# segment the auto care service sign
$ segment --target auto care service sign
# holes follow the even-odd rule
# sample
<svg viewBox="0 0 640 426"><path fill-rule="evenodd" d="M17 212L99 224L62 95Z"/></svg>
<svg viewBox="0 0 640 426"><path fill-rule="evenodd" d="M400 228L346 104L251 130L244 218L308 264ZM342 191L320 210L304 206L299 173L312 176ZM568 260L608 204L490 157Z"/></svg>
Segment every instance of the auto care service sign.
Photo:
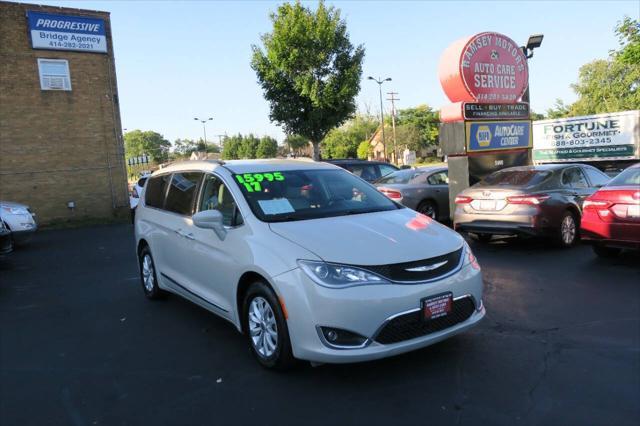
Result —
<svg viewBox="0 0 640 426"><path fill-rule="evenodd" d="M587 160L618 159L640 159L640 111L635 110L621 112L552 120L533 121L533 160L539 163L548 162Z"/></svg>
<svg viewBox="0 0 640 426"><path fill-rule="evenodd" d="M527 148L531 148L531 122L528 120L520 121L492 121L470 122L466 122L467 151L472 152Z"/></svg>
<svg viewBox="0 0 640 426"><path fill-rule="evenodd" d="M104 19L45 13L33 11L27 11L28 26L33 49L62 50L103 53L107 53L107 43Z"/></svg>
<svg viewBox="0 0 640 426"><path fill-rule="evenodd" d="M527 60L521 48L513 40L506 36L495 32L485 32L459 40L446 49L440 61L439 70L439 78L444 91L452 102L507 103L516 103L521 99L528 85L528 71Z"/></svg>

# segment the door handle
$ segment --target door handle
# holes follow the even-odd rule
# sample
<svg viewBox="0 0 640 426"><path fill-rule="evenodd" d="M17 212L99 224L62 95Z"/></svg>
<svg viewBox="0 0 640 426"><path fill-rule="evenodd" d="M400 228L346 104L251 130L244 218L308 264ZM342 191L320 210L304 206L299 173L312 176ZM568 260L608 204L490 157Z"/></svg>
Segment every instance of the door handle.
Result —
<svg viewBox="0 0 640 426"><path fill-rule="evenodd" d="M195 237L193 233L184 234L184 233L181 235L190 240L195 240Z"/></svg>
<svg viewBox="0 0 640 426"><path fill-rule="evenodd" d="M182 237L185 237L185 233L181 230L183 229L178 229L174 230L175 233Z"/></svg>

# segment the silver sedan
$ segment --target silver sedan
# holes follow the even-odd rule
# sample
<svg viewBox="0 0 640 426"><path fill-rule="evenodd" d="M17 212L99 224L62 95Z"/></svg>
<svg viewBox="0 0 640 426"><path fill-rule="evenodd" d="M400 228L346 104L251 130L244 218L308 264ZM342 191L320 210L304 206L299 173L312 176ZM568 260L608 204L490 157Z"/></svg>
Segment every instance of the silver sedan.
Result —
<svg viewBox="0 0 640 426"><path fill-rule="evenodd" d="M447 167L419 167L417 168L405 169L394 172L380 179L374 183L378 190L391 199L439 221L447 221L449 217L449 204L448 171Z"/></svg>

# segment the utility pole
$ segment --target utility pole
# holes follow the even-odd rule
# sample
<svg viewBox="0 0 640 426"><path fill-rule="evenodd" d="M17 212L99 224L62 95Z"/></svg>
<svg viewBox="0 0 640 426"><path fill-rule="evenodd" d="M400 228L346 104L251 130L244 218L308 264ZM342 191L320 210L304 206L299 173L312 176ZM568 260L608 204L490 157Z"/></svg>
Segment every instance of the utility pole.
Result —
<svg viewBox="0 0 640 426"><path fill-rule="evenodd" d="M213 135L219 138L219 142L218 144L220 149L222 152L223 144L222 140L227 138L226 132L225 134L221 134Z"/></svg>
<svg viewBox="0 0 640 426"><path fill-rule="evenodd" d="M395 165L399 163L398 159L399 157L397 149L396 130L395 120L396 114L395 102L401 99L394 97L399 94L396 92L386 92L391 97L386 100L391 101L392 107L391 115L392 119L393 143L393 152Z"/></svg>
<svg viewBox="0 0 640 426"><path fill-rule="evenodd" d="M209 121L213 120L212 116L205 120L200 119L196 117L195 116L194 120L201 122L203 126L204 137L204 141L205 147L206 149L207 144L206 127L206 123Z"/></svg>
<svg viewBox="0 0 640 426"><path fill-rule="evenodd" d="M382 79L380 78L376 79L371 76L368 76L367 79L375 81L379 86L380 108L381 122L382 138L383 148L385 160L387 155L385 139L384 120L383 100L382 95L381 87L384 82L393 80L390 78Z"/></svg>

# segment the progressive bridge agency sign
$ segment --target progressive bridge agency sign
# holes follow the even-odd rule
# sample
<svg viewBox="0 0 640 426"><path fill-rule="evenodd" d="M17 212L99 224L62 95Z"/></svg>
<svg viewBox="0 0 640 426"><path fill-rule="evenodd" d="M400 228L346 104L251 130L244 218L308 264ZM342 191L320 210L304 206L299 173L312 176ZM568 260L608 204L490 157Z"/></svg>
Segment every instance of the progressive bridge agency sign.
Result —
<svg viewBox="0 0 640 426"><path fill-rule="evenodd" d="M103 53L107 53L107 45L105 24L103 19L77 16L45 13L33 11L27 11L28 26L33 49L60 50Z"/></svg>
<svg viewBox="0 0 640 426"><path fill-rule="evenodd" d="M492 121L466 122L467 152L490 151L512 149L530 148L532 143L531 132L531 122L527 120L520 121Z"/></svg>

